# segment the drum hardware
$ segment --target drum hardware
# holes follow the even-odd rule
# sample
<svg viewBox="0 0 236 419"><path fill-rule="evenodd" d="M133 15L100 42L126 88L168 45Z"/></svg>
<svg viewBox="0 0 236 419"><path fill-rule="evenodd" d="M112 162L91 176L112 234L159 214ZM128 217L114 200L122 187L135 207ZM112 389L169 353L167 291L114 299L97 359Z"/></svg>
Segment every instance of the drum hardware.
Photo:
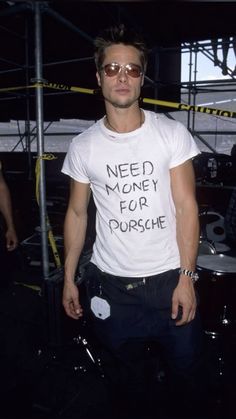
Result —
<svg viewBox="0 0 236 419"><path fill-rule="evenodd" d="M208 209L204 209L204 211L199 214L199 218L201 230L201 236L207 240L214 242L221 242L225 240L226 236L224 224L224 217L216 211Z"/></svg>
<svg viewBox="0 0 236 419"><path fill-rule="evenodd" d="M228 318L226 317L227 315L227 305L224 305L223 310L223 312L221 322L222 325L229 325L233 322Z"/></svg>
<svg viewBox="0 0 236 419"><path fill-rule="evenodd" d="M201 184L216 185L220 185L222 186L228 183L232 178L233 172L233 167L232 156L227 155L222 153L202 152L200 155L196 156L193 160L194 167L196 179Z"/></svg>
<svg viewBox="0 0 236 419"><path fill-rule="evenodd" d="M77 345L82 345L93 364L96 366L100 374L101 378L104 378L105 376L102 366L102 364L101 360L93 350L91 346L88 342L86 338L80 335L77 336L73 338L73 342ZM81 369L76 366L75 366L74 369Z"/></svg>
<svg viewBox="0 0 236 419"><path fill-rule="evenodd" d="M223 253L228 252L232 249L226 244L221 242L215 242L214 245L216 252L217 253Z"/></svg>
<svg viewBox="0 0 236 419"><path fill-rule="evenodd" d="M45 371L42 375L42 380L47 379L53 379L61 373L65 374L72 373L72 380L79 378L91 371L91 367L95 369L96 375L105 380L105 375L102 366L102 361L85 336L88 331L86 327L86 320L84 319L79 321L80 323L81 334L69 338L64 336L62 332L62 324L64 313L61 302L62 296L63 274L63 270L59 269L51 275L50 280L46 281L44 295L46 302L48 326L48 340L46 350L47 359L48 359ZM41 394L37 394L36 402L33 403L33 407L38 411L47 412L60 417L71 408L81 394L81 387L75 388L71 395L66 393L64 398L60 396L60 390L58 399L58 388L56 385L52 392L45 395L43 385L42 392L43 397L42 401L40 400ZM86 253L86 263L88 258ZM70 319L65 318L68 322ZM83 295L83 290L81 296Z"/></svg>
<svg viewBox="0 0 236 419"><path fill-rule="evenodd" d="M205 332L204 330L205 335L210 336L213 340L217 338L219 336L219 332L217 332L205 330Z"/></svg>
<svg viewBox="0 0 236 419"><path fill-rule="evenodd" d="M99 380L98 383L103 386L101 379L105 382L105 375L103 371L101 361L92 349L87 340L84 336L78 335L70 341L67 354L63 353L55 353L49 354L51 358L47 363L45 371L42 376L42 381L32 406L35 411L40 412L44 414L47 413L47 417L51 417L64 418L66 413L76 404L81 396L82 386L88 384L88 379L84 378L87 374L91 373L91 363L93 368L95 367L96 378L97 376ZM53 384L49 392L45 391L48 382ZM69 388L65 387L68 383L68 376L70 377ZM56 379L58 382L54 383Z"/></svg>
<svg viewBox="0 0 236 419"><path fill-rule="evenodd" d="M214 371L219 379L218 384L218 388L221 394L224 383L223 380L224 378L226 363L224 351L223 342L224 338L221 333L217 332L209 331L205 331L205 333L206 337L210 339L209 344L210 342L211 349L213 352L211 355L211 363L213 360L214 364Z"/></svg>
<svg viewBox="0 0 236 419"><path fill-rule="evenodd" d="M199 255L197 261L197 265L200 271L209 273L208 274L208 275L213 276L231 276L236 274L236 259L235 257L226 255L222 253L219 254L207 255Z"/></svg>
<svg viewBox="0 0 236 419"><path fill-rule="evenodd" d="M209 158L207 165L207 166L209 170L210 178L213 179L217 177L217 162L215 158Z"/></svg>
<svg viewBox="0 0 236 419"><path fill-rule="evenodd" d="M196 288L199 296L199 308L202 319L205 336L212 341L216 355L215 361L214 361L218 376L220 380L219 385L224 384L220 381L223 379L227 361L226 356L227 349L226 342L232 339L236 322L236 309L235 305L236 287L236 258L225 254L199 254L197 261L197 267L200 279L196 284Z"/></svg>
<svg viewBox="0 0 236 419"><path fill-rule="evenodd" d="M217 254L215 246L213 242L206 239L201 236L200 235L198 251L198 255L211 254Z"/></svg>
<svg viewBox="0 0 236 419"><path fill-rule="evenodd" d="M200 212L199 217L201 232L199 242L199 254L213 254L227 252L231 250L229 246L224 243L226 236L224 224L224 217L220 214L213 210L209 210L209 208L205 208Z"/></svg>

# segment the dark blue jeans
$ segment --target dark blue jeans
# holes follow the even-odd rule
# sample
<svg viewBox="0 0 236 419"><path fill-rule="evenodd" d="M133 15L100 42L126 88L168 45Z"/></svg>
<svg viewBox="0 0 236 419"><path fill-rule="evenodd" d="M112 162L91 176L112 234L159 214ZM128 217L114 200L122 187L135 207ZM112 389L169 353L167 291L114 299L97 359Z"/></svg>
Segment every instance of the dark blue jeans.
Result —
<svg viewBox="0 0 236 419"><path fill-rule="evenodd" d="M184 392L183 385L187 392L192 387L198 386L196 379L198 375L202 354L203 334L198 312L192 322L182 326L176 326L175 321L171 319L172 295L179 278L178 269L143 279L139 278L128 278L114 276L101 271L91 262L86 269L85 280L89 305L94 295L104 299L109 303L111 310L110 317L103 320L91 313L92 320L95 332L99 339L115 356L120 362L119 379L128 386L133 384L137 386L143 381L143 371L138 372L147 342L157 342L162 354L176 394Z"/></svg>

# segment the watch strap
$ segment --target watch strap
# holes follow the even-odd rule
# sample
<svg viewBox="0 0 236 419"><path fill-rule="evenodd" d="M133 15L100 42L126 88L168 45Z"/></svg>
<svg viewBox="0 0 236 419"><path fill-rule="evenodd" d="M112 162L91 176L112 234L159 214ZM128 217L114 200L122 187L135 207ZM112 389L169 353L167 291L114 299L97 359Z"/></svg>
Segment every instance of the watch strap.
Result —
<svg viewBox="0 0 236 419"><path fill-rule="evenodd" d="M179 270L179 274L182 274L187 276L191 278L193 282L196 282L199 278L199 276L197 272L191 271L187 269L181 268Z"/></svg>

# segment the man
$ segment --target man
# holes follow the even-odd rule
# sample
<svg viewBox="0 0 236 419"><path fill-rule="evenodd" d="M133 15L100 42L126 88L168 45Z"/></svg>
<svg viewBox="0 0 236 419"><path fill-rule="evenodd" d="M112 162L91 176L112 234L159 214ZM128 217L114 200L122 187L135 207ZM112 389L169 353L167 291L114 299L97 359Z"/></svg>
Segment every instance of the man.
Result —
<svg viewBox="0 0 236 419"><path fill-rule="evenodd" d="M12 211L11 199L9 190L7 185L4 179L2 171L2 165L0 160L0 212L3 217L5 226L0 233L0 247L1 245L0 251L1 271L1 275L4 280L4 283L8 282L8 275L9 277L8 267L6 261L7 257L6 256L6 251L11 252L16 249L18 244L18 240L14 225Z"/></svg>
<svg viewBox="0 0 236 419"><path fill-rule="evenodd" d="M95 40L95 59L97 70L96 76L105 101L106 116L73 140L65 160L62 171L72 178L69 203L65 220L65 278L63 296L63 303L66 313L74 319L80 318L84 312L79 299L79 291L74 282L75 272L85 239L87 222L87 209L91 188L97 210L96 235L91 262L87 269L85 278L95 330L101 340L127 368L131 375L136 374L139 361L136 349L137 344L146 340L157 340L164 349L165 358L172 375L185 382L190 382L201 354L201 334L194 287L196 258L199 238L198 210L195 198L195 181L191 159L199 152L191 136L182 124L139 107L139 98L147 63L146 45L132 32L122 26L111 28ZM122 383L129 381L124 374Z"/></svg>

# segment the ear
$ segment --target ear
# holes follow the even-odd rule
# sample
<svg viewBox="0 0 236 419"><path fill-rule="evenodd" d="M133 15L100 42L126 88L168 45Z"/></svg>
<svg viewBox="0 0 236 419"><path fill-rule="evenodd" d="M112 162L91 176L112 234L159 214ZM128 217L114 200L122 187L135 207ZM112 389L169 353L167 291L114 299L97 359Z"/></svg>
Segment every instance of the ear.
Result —
<svg viewBox="0 0 236 419"><path fill-rule="evenodd" d="M141 79L141 88L143 86L144 82L144 74L142 74Z"/></svg>
<svg viewBox="0 0 236 419"><path fill-rule="evenodd" d="M96 76L97 80L99 86L101 86L101 80L100 76L98 72L96 72Z"/></svg>

